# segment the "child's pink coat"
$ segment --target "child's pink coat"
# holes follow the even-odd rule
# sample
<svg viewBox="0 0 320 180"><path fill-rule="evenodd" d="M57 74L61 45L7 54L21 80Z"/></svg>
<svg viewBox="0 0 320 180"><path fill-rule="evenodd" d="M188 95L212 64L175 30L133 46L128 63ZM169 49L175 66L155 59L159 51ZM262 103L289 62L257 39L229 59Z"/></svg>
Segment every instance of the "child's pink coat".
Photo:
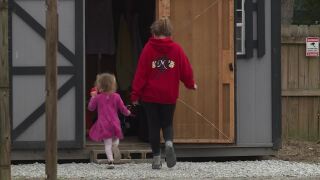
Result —
<svg viewBox="0 0 320 180"><path fill-rule="evenodd" d="M126 107L121 99L120 95L116 93L101 93L91 98L89 103L88 108L91 112L97 109L98 113L98 118L97 120L91 128L89 132L89 136L92 140L97 141L102 141L103 139L112 138L117 138L122 139L123 137L119 118L118 117L118 111L127 116L131 113L130 112Z"/></svg>

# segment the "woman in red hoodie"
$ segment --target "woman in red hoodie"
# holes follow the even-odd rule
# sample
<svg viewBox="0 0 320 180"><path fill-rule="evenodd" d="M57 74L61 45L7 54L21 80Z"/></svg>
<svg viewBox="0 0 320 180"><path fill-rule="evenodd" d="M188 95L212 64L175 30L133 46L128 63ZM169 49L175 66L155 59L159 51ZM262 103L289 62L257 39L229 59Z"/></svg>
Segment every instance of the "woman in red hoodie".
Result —
<svg viewBox="0 0 320 180"><path fill-rule="evenodd" d="M153 154L153 158L152 169L160 169L162 165L161 163L160 144L160 130L162 129L163 136L165 140L165 149L167 166L170 168L176 165L176 157L173 146L173 116L179 92L179 81L181 80L188 89L196 89L197 87L194 81L192 69L188 59L181 47L171 39L172 27L169 18L160 18L151 25L151 30L152 36L146 44L140 56L132 87L131 99L133 104L138 104L139 100L146 110L148 122L149 138Z"/></svg>

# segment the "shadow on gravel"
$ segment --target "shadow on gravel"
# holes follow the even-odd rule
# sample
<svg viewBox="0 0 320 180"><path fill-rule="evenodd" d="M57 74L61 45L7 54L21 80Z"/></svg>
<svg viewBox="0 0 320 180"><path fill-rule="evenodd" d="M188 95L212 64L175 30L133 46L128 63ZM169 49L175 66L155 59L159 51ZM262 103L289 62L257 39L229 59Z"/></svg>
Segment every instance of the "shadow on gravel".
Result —
<svg viewBox="0 0 320 180"><path fill-rule="evenodd" d="M11 165L27 164L31 164L38 163L45 164L45 161L43 160L19 160L19 161L18 160L10 162L13 164ZM90 163L90 161L88 160L58 160L58 164L74 163Z"/></svg>
<svg viewBox="0 0 320 180"><path fill-rule="evenodd" d="M182 158L181 158L176 159L180 162L211 162L209 161L220 162L237 161L257 161L269 159L268 157L262 156L248 156L244 157L200 157Z"/></svg>

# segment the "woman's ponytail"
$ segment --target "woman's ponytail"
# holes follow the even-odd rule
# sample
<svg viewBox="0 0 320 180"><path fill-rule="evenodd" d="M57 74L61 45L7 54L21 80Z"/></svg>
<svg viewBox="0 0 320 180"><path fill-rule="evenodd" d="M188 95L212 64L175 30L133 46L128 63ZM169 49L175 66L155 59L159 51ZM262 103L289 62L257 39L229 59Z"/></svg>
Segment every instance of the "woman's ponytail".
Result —
<svg viewBox="0 0 320 180"><path fill-rule="evenodd" d="M150 28L151 29L151 33L157 36L171 36L173 27L172 26L170 21L169 18L165 17L161 17L163 18L160 18L153 23Z"/></svg>

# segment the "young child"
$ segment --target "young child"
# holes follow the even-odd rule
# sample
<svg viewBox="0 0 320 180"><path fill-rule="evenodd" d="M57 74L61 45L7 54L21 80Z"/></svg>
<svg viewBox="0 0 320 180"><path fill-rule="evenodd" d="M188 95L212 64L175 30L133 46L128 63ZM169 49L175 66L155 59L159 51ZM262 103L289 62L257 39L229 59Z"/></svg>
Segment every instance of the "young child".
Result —
<svg viewBox="0 0 320 180"><path fill-rule="evenodd" d="M194 81L192 68L186 55L181 47L171 39L172 27L168 18L161 18L154 22L151 27L151 32L153 36L149 40L145 46L140 56L132 87L131 99L133 104L137 104L139 100L140 100L146 112L148 122L149 138L153 154L153 158L152 169L160 169L162 165L161 163L160 142L160 131L161 129L165 140L165 150L167 167L171 168L174 167L176 163L176 157L173 145L173 117L179 90L179 83L181 80L188 89L197 89L197 86Z"/></svg>
<svg viewBox="0 0 320 180"><path fill-rule="evenodd" d="M118 110L125 116L129 116L131 113L126 107L121 99L119 94L115 93L116 88L116 84L115 75L104 73L97 76L96 83L96 87L97 91L91 91L91 98L88 107L89 111L93 111L97 109L98 113L98 119L91 128L89 132L89 136L92 140L97 141L104 141L106 155L107 155L109 167L107 168L114 169L114 161L119 163L121 156L118 146L119 144L119 139L123 139L120 122L118 116Z"/></svg>

